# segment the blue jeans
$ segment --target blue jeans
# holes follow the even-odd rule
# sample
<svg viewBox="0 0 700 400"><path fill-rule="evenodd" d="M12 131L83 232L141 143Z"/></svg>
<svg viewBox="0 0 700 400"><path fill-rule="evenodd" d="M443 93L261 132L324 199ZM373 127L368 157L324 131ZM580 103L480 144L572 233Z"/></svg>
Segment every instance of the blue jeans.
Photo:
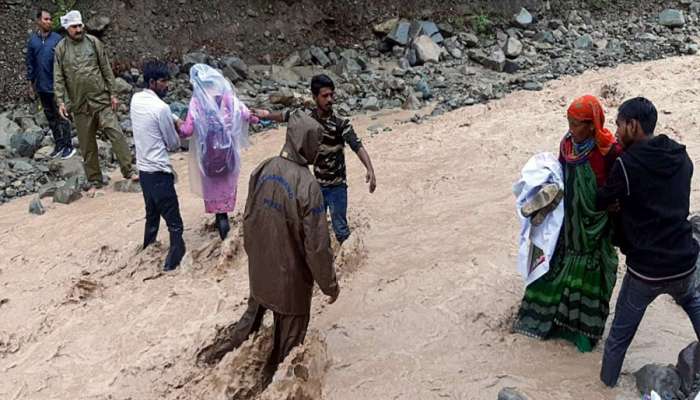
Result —
<svg viewBox="0 0 700 400"><path fill-rule="evenodd" d="M600 377L603 383L611 387L616 386L626 352L633 339L647 307L660 295L665 294L670 295L684 310L691 320L696 335L700 340L700 295L696 287L696 280L695 273L683 279L668 282L648 283L632 276L628 272L624 278L615 309L615 316L605 346Z"/></svg>
<svg viewBox="0 0 700 400"><path fill-rule="evenodd" d="M340 243L344 242L350 235L350 230L347 221L347 185L344 184L334 186L320 187L324 198L325 207L330 213L332 225L336 238Z"/></svg>

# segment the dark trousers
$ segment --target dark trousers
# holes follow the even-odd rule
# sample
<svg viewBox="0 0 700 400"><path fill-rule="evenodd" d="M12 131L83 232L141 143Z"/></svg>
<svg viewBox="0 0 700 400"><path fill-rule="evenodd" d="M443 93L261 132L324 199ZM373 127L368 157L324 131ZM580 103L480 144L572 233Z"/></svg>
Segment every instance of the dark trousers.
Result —
<svg viewBox="0 0 700 400"><path fill-rule="evenodd" d="M291 351L295 347L303 343L306 335L310 318L310 314L302 315L286 315L273 312L274 318L274 328L273 347L272 352L265 367L265 374L268 381L272 378L278 366ZM231 342L233 348L237 348L253 333L258 331L261 326L267 308L259 304L251 297L248 299L248 307L236 325L232 333Z"/></svg>
<svg viewBox="0 0 700 400"><path fill-rule="evenodd" d="M49 126L52 132L56 148L72 147L71 140L71 130L70 123L66 120L60 117L53 93L47 93L39 92L38 94L46 117L49 123Z"/></svg>
<svg viewBox="0 0 700 400"><path fill-rule="evenodd" d="M329 211L331 218L332 226L337 240L342 243L350 236L350 230L347 221L347 208L348 204L347 195L347 185L344 184L333 186L321 187L326 210Z"/></svg>
<svg viewBox="0 0 700 400"><path fill-rule="evenodd" d="M697 337L700 339L700 295L696 287L696 279L694 273L684 279L667 282L648 283L632 276L628 272L624 278L618 297L613 323L605 346L601 372L601 381L611 387L616 385L619 377L626 352L633 339L647 307L660 295L665 294L670 295L684 310L690 318Z"/></svg>
<svg viewBox="0 0 700 400"><path fill-rule="evenodd" d="M174 175L166 172L144 172L139 172L140 182L145 203L146 217L146 222L144 236L144 248L155 241L158 233L161 216L165 220L170 234L171 246L182 241L182 235L184 228L182 219L180 213L178 200L174 185Z"/></svg>

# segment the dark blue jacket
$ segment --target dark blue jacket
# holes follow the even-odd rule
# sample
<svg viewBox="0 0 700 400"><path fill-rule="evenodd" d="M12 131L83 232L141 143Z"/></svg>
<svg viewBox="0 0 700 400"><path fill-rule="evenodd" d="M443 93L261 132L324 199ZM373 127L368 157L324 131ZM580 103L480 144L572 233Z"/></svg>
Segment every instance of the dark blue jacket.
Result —
<svg viewBox="0 0 700 400"><path fill-rule="evenodd" d="M54 84L53 79L54 53L55 46L64 38L57 33L52 32L44 39L39 33L35 32L30 38L27 45L26 61L27 71L27 79L33 83L36 91L40 93L53 93L53 88Z"/></svg>

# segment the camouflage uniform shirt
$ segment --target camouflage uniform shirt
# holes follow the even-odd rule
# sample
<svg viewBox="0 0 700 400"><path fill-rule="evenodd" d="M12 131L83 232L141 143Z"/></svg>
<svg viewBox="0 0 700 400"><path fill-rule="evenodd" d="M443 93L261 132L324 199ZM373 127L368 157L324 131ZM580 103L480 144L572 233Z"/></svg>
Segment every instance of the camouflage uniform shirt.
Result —
<svg viewBox="0 0 700 400"><path fill-rule="evenodd" d="M346 166L344 154L344 148L346 143L356 154L362 146L361 140L357 136L349 120L341 118L334 114L325 119L321 117L316 109L304 109L305 112L319 122L324 128L324 134L318 156L314 165L314 174L317 180L322 187L336 186L346 183ZM286 110L284 113L284 120L288 121L289 116L293 110Z"/></svg>

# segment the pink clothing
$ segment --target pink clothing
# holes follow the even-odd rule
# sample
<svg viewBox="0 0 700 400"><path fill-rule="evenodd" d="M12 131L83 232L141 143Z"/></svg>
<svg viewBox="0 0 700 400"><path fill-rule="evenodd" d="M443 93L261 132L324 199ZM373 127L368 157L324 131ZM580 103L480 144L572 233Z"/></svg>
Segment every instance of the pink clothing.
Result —
<svg viewBox="0 0 700 400"><path fill-rule="evenodd" d="M203 173L199 167L190 169L190 174L199 173L198 180L190 178L191 183L196 182L197 186L201 180L201 194L204 201L206 213L226 213L233 212L235 208L240 164L234 172L218 176L208 176ZM193 136L195 131L195 115L202 114L197 100L193 97L190 102L189 109L186 119L180 128L180 136L183 138L188 138ZM231 119L232 105L232 97L225 94L222 100L224 104L221 111L225 114L224 118ZM251 114L249 110L241 102L241 116L244 121L254 122L258 119ZM190 152L196 155L197 149L191 148L198 145L195 137L191 142L190 148ZM236 164L240 163L240 160L235 160ZM196 159L193 164L198 165Z"/></svg>

